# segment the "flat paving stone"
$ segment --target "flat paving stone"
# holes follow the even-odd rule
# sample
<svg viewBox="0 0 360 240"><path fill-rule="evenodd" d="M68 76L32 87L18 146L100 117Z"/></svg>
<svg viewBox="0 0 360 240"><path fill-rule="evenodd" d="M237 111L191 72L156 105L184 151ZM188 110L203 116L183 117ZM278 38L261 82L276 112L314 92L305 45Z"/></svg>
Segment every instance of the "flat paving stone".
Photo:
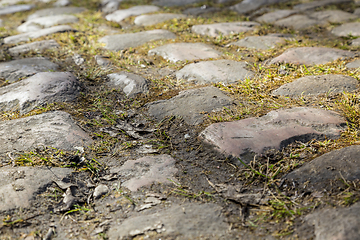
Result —
<svg viewBox="0 0 360 240"><path fill-rule="evenodd" d="M101 11L107 14L109 14L117 10L118 10L121 1L113 0L115 1L103 1Z"/></svg>
<svg viewBox="0 0 360 240"><path fill-rule="evenodd" d="M217 12L218 12L222 9L215 7L209 7L205 5L207 7L202 6L202 7L189 8L183 11L183 13L187 15L198 16L208 15Z"/></svg>
<svg viewBox="0 0 360 240"><path fill-rule="evenodd" d="M75 100L79 93L80 88L77 80L71 73L65 72L42 72L36 74L33 76L23 80L0 88L0 111L13 111L20 110L20 113L23 114L39 106L47 105L47 103L60 102L67 102Z"/></svg>
<svg viewBox="0 0 360 240"><path fill-rule="evenodd" d="M22 78L30 76L35 74L39 72L47 72L54 71L58 70L59 66L57 64L53 63L45 58L39 57L35 57L33 58L28 58L16 60L0 63L0 77L11 83L16 81Z"/></svg>
<svg viewBox="0 0 360 240"><path fill-rule="evenodd" d="M360 8L357 8L355 9L353 14L358 15L359 17L360 13Z"/></svg>
<svg viewBox="0 0 360 240"><path fill-rule="evenodd" d="M28 11L32 9L35 6L33 5L28 5L24 4L22 5L16 5L8 6L0 8L0 16L3 15L12 14L18 12Z"/></svg>
<svg viewBox="0 0 360 240"><path fill-rule="evenodd" d="M109 82L105 83L109 88L119 89L125 93L128 97L133 97L140 93L145 93L149 91L149 85L148 81L144 78L138 75L132 73L126 72L121 72L117 73L113 73L106 76L109 78Z"/></svg>
<svg viewBox="0 0 360 240"><path fill-rule="evenodd" d="M290 181L294 181L296 185L300 186L303 190L305 188L310 190L310 191L314 190L321 191L325 189L330 191L331 187L331 182L342 178L351 182L357 179L360 179L360 160L359 156L360 152L360 145L354 145L352 146L343 148L338 150L334 150L321 156L316 158L311 161L306 163L301 167L295 170L288 174L283 178Z"/></svg>
<svg viewBox="0 0 360 240"><path fill-rule="evenodd" d="M330 239L343 240L348 240L357 239L360 235L360 227L359 229L360 221L360 203L358 202L349 207L324 209L311 214L305 217L305 220L315 226L315 240L326 240Z"/></svg>
<svg viewBox="0 0 360 240"><path fill-rule="evenodd" d="M229 84L244 80L253 78L254 74L251 70L248 69L246 62L240 62L229 60L217 60L215 61L204 61L187 65L176 73L176 79L180 80L184 79L188 81L191 81L197 84L201 84L214 83L221 82L225 84Z"/></svg>
<svg viewBox="0 0 360 240"><path fill-rule="evenodd" d="M351 69L358 68L360 67L360 59L358 59L356 60L351 62L347 64L346 63L346 67Z"/></svg>
<svg viewBox="0 0 360 240"><path fill-rule="evenodd" d="M92 143L91 137L79 127L68 113L60 111L54 111L33 116L0 122L0 137L1 141L0 150L0 154L3 155L9 152L29 151L42 146L49 146L64 150L76 150L75 147L87 146Z"/></svg>
<svg viewBox="0 0 360 240"><path fill-rule="evenodd" d="M86 11L86 8L80 7L54 7L56 8L51 8L43 9L39 10L32 14L28 16L27 20L29 20L41 17L51 16L69 14L75 14L80 13Z"/></svg>
<svg viewBox="0 0 360 240"><path fill-rule="evenodd" d="M288 2L290 0L245 0L231 7L231 10L233 10L239 13L240 14L245 14L256 10L262 7L264 7L268 5L284 2Z"/></svg>
<svg viewBox="0 0 360 240"><path fill-rule="evenodd" d="M159 14L147 15L143 15L136 17L134 21L135 25L144 26L149 26L164 22L168 20L177 19L182 19L186 18L186 15L182 14L163 13Z"/></svg>
<svg viewBox="0 0 360 240"><path fill-rule="evenodd" d="M69 0L58 0L52 5L55 7L63 7L67 6L71 4L71 1Z"/></svg>
<svg viewBox="0 0 360 240"><path fill-rule="evenodd" d="M261 16L257 18L256 19L257 22L272 23L276 22L278 20L288 17L297 13L299 11L294 10L290 10L286 9L287 10L276 10L272 12L266 13Z"/></svg>
<svg viewBox="0 0 360 240"><path fill-rule="evenodd" d="M339 26L334 28L331 32L333 34L337 36L343 37L354 36L360 36L360 22L353 22L351 23L345 23Z"/></svg>
<svg viewBox="0 0 360 240"><path fill-rule="evenodd" d="M199 135L205 142L214 146L219 152L236 157L240 157L247 161L253 160L253 154L261 154L270 149L275 149L279 150L291 143L296 141L307 142L313 139L324 139L325 135L329 139L338 138L343 130L346 128L346 120L335 112L318 109L302 107L272 111L267 114L258 118L248 118L240 121L216 123L209 126Z"/></svg>
<svg viewBox="0 0 360 240"><path fill-rule="evenodd" d="M161 120L167 116L179 116L183 117L184 121L189 124L194 125L202 123L205 116L207 116L202 113L207 112L219 111L224 107L228 106L232 104L232 100L220 90L214 87L205 87L203 88L193 89L180 92L178 95L168 100L164 100L153 102L148 104L149 108L148 113L157 120Z"/></svg>
<svg viewBox="0 0 360 240"><path fill-rule="evenodd" d="M347 51L338 49L321 47L298 47L296 48L291 48L287 50L282 54L280 56L276 57L269 62L269 64L284 63L289 63L301 65L310 65L325 64L336 60L345 58L354 57L355 55L354 53Z"/></svg>
<svg viewBox="0 0 360 240"><path fill-rule="evenodd" d="M60 26L56 26L52 27L43 29L36 31L25 33L24 33L17 35L11 36L4 38L4 43L7 44L14 44L22 42L27 41L30 39L34 39L49 35L51 35L57 33L73 31L77 31L71 27L67 25L58 25Z"/></svg>
<svg viewBox="0 0 360 240"><path fill-rule="evenodd" d="M61 179L67 177L71 175L72 170L68 168L58 168L52 167L50 171L47 167L11 167L7 166L0 168L0 211L6 211L18 208L27 208L31 207L31 203L35 196L42 192L53 182L54 174Z"/></svg>
<svg viewBox="0 0 360 240"><path fill-rule="evenodd" d="M144 32L132 33L112 35L109 35L99 39L99 42L105 44L104 48L114 51L119 51L127 48L140 46L148 42L159 40L170 39L175 39L176 35L168 30L156 29L155 30L145 31Z"/></svg>
<svg viewBox="0 0 360 240"><path fill-rule="evenodd" d="M79 21L80 20L76 17L71 15L57 15L53 16L49 16L36 18L29 20L18 27L17 26L17 31L22 32L27 32L36 31L44 28L48 28L57 25L61 24L74 23Z"/></svg>
<svg viewBox="0 0 360 240"><path fill-rule="evenodd" d="M236 46L243 47L260 50L267 50L276 47L277 44L282 44L291 39L291 35L275 34L268 34L270 35L260 36L252 36L246 37L236 42L229 43L231 44L229 45L234 45Z"/></svg>
<svg viewBox="0 0 360 240"><path fill-rule="evenodd" d="M151 56L158 55L171 62L186 61L198 60L202 59L217 58L223 55L218 51L214 49L209 45L201 43L175 43L173 44L169 44L158 47L150 50L147 55Z"/></svg>
<svg viewBox="0 0 360 240"><path fill-rule="evenodd" d="M307 28L312 27L316 25L324 25L328 22L324 21L310 18L308 16L299 14L295 14L297 15L292 15L286 18L278 20L275 22L274 23L275 26L283 27L292 28L296 30L302 30Z"/></svg>
<svg viewBox="0 0 360 240"><path fill-rule="evenodd" d="M317 0L315 1L302 3L294 6L293 9L301 11L304 11L315 10L316 8L323 7L330 5L337 4L350 3L353 1L351 0Z"/></svg>
<svg viewBox="0 0 360 240"><path fill-rule="evenodd" d="M217 37L221 35L226 36L233 34L237 34L243 32L254 31L256 26L260 26L260 24L255 22L227 22L225 23L206 24L204 25L196 25L192 26L191 31L198 34L203 35L205 35L213 37Z"/></svg>
<svg viewBox="0 0 360 240"><path fill-rule="evenodd" d="M360 38L359 38L352 40L351 45L352 46L360 46Z"/></svg>
<svg viewBox="0 0 360 240"><path fill-rule="evenodd" d="M157 231L157 239L197 239L200 235L202 239L226 239L225 235L229 227L221 213L222 209L221 207L215 204L211 204L186 203L188 204L174 205L165 209L160 210L155 213L146 215L146 213L138 216L129 218L121 222L116 222L109 228L108 235L110 240L134 238L138 235L142 235L148 238L151 236L151 232Z"/></svg>
<svg viewBox="0 0 360 240"><path fill-rule="evenodd" d="M327 75L311 76L306 76L298 79L290 83L285 84L271 93L274 95L279 95L284 96L297 97L309 95L317 95L324 94L333 95L338 93L355 91L358 87L358 81L354 78L349 76L332 74Z"/></svg>
<svg viewBox="0 0 360 240"><path fill-rule="evenodd" d="M21 45L16 46L8 49L11 56L17 56L24 53L31 52L29 51L41 52L48 49L53 49L58 48L61 46L54 40L42 40L44 41L39 41Z"/></svg>
<svg viewBox="0 0 360 240"><path fill-rule="evenodd" d="M137 16L143 14L159 11L161 9L160 8L156 6L146 5L139 5L141 6L130 7L132 8L118 10L110 14L106 15L106 20L115 22L119 22L118 23L127 18L133 16Z"/></svg>
<svg viewBox="0 0 360 240"><path fill-rule="evenodd" d="M152 4L160 6L167 7L183 6L191 4L200 3L205 1L207 0L180 0L182 1L176 0L156 0L152 2Z"/></svg>
<svg viewBox="0 0 360 240"><path fill-rule="evenodd" d="M357 15L353 14L340 10L328 10L324 11L321 11L315 12L309 15L312 18L323 21L327 21L331 23L335 23L344 22L355 19L359 18L358 17Z"/></svg>
<svg viewBox="0 0 360 240"><path fill-rule="evenodd" d="M123 179L128 179L122 183L122 186L127 188L131 191L136 191L142 187L148 187L155 183L159 183L168 184L172 182L168 179L175 180L174 174L176 174L178 170L175 166L175 159L168 155L159 155L155 156L149 156L140 158L136 160L130 160L126 162L119 168L115 168L111 170L112 173L116 173Z"/></svg>

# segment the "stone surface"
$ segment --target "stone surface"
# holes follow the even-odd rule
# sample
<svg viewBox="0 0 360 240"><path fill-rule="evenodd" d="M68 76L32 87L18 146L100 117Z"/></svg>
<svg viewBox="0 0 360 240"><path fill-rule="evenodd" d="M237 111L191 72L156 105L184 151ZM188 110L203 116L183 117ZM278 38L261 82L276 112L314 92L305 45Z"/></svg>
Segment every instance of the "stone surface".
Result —
<svg viewBox="0 0 360 240"><path fill-rule="evenodd" d="M256 21L261 22L269 23L273 23L278 20L288 17L297 13L298 12L294 10L290 10L286 9L287 10L277 10L273 12L271 12L264 14L256 19Z"/></svg>
<svg viewBox="0 0 360 240"><path fill-rule="evenodd" d="M103 184L101 184L95 188L93 195L94 198L97 199L106 194L109 192L109 188L105 185Z"/></svg>
<svg viewBox="0 0 360 240"><path fill-rule="evenodd" d="M353 1L351 0L316 0L316 1L301 3L297 5L294 6L293 9L301 11L306 11L313 10L320 7L324 7L329 5L346 3L350 3Z"/></svg>
<svg viewBox="0 0 360 240"><path fill-rule="evenodd" d="M337 36L345 37L352 36L360 36L360 22L353 22L351 23L345 23L339 26L334 28L331 32L333 34Z"/></svg>
<svg viewBox="0 0 360 240"><path fill-rule="evenodd" d="M350 240L357 239L360 235L360 227L359 229L360 221L360 203L356 203L351 206L346 208L328 209L324 209L311 214L305 217L305 220L316 226L315 227L315 240L326 240L330 239L337 240Z"/></svg>
<svg viewBox="0 0 360 240"><path fill-rule="evenodd" d="M27 41L30 39L34 39L49 35L51 35L57 33L72 31L77 31L71 27L67 25L58 25L60 26L56 26L48 28L47 28L32 32L24 33L17 35L11 36L4 38L4 43L7 44L13 44L22 42Z"/></svg>
<svg viewBox="0 0 360 240"><path fill-rule="evenodd" d="M356 8L353 14L354 14L359 16L360 14L360 8Z"/></svg>
<svg viewBox="0 0 360 240"><path fill-rule="evenodd" d="M41 57L36 57L34 58L28 58L16 60L0 63L0 78L4 78L6 81L13 82L18 80L21 78L27 77L35 74L39 72L43 72L54 71L58 70L59 66L57 64L53 63L46 59Z"/></svg>
<svg viewBox="0 0 360 240"><path fill-rule="evenodd" d="M207 116L202 113L221 110L223 107L231 105L232 102L231 99L218 89L214 87L203 87L205 88L193 89L189 90L180 92L178 95L168 100L163 100L155 102L148 104L149 108L148 112L152 116L158 120L162 120L165 116L179 116L183 117L184 121L189 124L194 125L202 123L205 116Z"/></svg>
<svg viewBox="0 0 360 240"><path fill-rule="evenodd" d="M34 13L30 15L29 15L27 19L29 20L41 17L51 16L69 14L75 14L80 13L85 11L86 9L82 7L57 7L55 8L51 8L43 9L39 10Z"/></svg>
<svg viewBox="0 0 360 240"><path fill-rule="evenodd" d="M105 83L108 87L122 90L128 97L133 97L140 93L145 93L149 91L148 84L147 80L144 78L138 75L132 73L126 72L121 72L117 73L113 73L106 76L109 78L109 82Z"/></svg>
<svg viewBox="0 0 360 240"><path fill-rule="evenodd" d="M213 48L209 45L201 43L176 43L172 44L169 44L158 47L151 50L147 53L151 56L158 55L169 61L173 62L184 61L189 61L201 59L217 58L221 56L222 54Z"/></svg>
<svg viewBox="0 0 360 240"><path fill-rule="evenodd" d="M296 14L283 19L278 20L275 22L274 23L275 26L283 27L292 28L296 30L302 30L307 28L312 27L316 25L324 25L328 22L309 18L308 16L299 14Z"/></svg>
<svg viewBox="0 0 360 240"><path fill-rule="evenodd" d="M54 174L58 177L62 178L70 176L72 170L67 168L56 168L52 167L50 171L47 167L11 167L8 166L0 168L0 211L5 211L18 208L29 208L33 199L39 194L45 190L53 182Z"/></svg>
<svg viewBox="0 0 360 240"><path fill-rule="evenodd" d="M158 14L148 15L143 15L136 17L134 21L135 25L144 26L149 26L164 22L168 20L177 19L181 19L186 18L186 16L182 14L163 13Z"/></svg>
<svg viewBox="0 0 360 240"><path fill-rule="evenodd" d="M118 10L121 1L116 1L116 0L114 1L106 1L101 5L103 5L101 9L102 11L103 12L107 14L111 13L117 10Z"/></svg>
<svg viewBox="0 0 360 240"><path fill-rule="evenodd" d="M344 92L350 92L355 91L358 87L358 81L354 78L349 76L341 75L330 74L328 75L310 76L306 76L298 79L290 83L285 84L271 93L277 95L296 97L310 95L315 95L326 94L331 95Z"/></svg>
<svg viewBox="0 0 360 240"><path fill-rule="evenodd" d="M256 10L261 7L264 7L268 5L273 4L290 1L288 0L245 0L233 6L231 9L241 14L245 14Z"/></svg>
<svg viewBox="0 0 360 240"><path fill-rule="evenodd" d="M276 57L269 62L269 64L282 63L286 63L310 65L325 64L334 61L338 59L343 58L353 57L355 54L351 52L343 50L331 48L319 47L298 47L296 48L291 48L287 50L282 54L280 56Z"/></svg>
<svg viewBox="0 0 360 240"><path fill-rule="evenodd" d="M135 236L144 234L145 236L150 235L152 231L157 231L159 234L157 239L197 239L200 235L202 239L226 239L226 237L222 238L218 236L225 236L229 227L221 213L222 208L220 206L213 204L206 204L189 203L181 205L176 205L149 215L144 214L131 218L127 219L120 223L116 223L112 225L108 232L109 240L134 238Z"/></svg>
<svg viewBox="0 0 360 240"><path fill-rule="evenodd" d="M183 6L196 3L200 3L205 1L207 0L180 0L182 1L176 0L155 0L151 3L160 6L166 7Z"/></svg>
<svg viewBox="0 0 360 240"><path fill-rule="evenodd" d="M110 171L116 173L123 179L128 179L122 183L122 186L127 188L132 191L136 191L142 187L148 187L155 183L160 183L167 184L172 182L169 180L176 180L174 176L178 171L175 165L175 159L168 155L159 155L155 156L149 156L137 159L138 160L130 160L126 162L119 168L115 168Z"/></svg>
<svg viewBox="0 0 360 240"><path fill-rule="evenodd" d="M62 24L73 23L78 22L79 19L77 17L70 15L57 15L53 16L49 16L36 18L29 20L18 27L17 30L20 32L27 32L36 31L44 28L48 28L57 25Z"/></svg>
<svg viewBox="0 0 360 240"><path fill-rule="evenodd" d="M341 10L328 10L324 11L321 11L315 12L309 15L312 18L314 18L318 20L324 20L329 22L332 23L344 22L358 18L358 16L354 14L349 13Z"/></svg>
<svg viewBox="0 0 360 240"><path fill-rule="evenodd" d="M60 47L60 45L54 40L42 40L44 41L39 41L26 44L20 45L10 48L9 47L9 51L10 55L15 56L17 56L23 53L28 53L26 52L33 51L40 52L48 49L52 49Z"/></svg>
<svg viewBox="0 0 360 240"><path fill-rule="evenodd" d="M139 5L141 6L137 6L126 9L118 10L108 15L105 16L106 20L116 22L120 22L125 19L132 16L137 16L143 14L159 11L160 10L158 7L149 5Z"/></svg>
<svg viewBox="0 0 360 240"><path fill-rule="evenodd" d="M271 35L259 36L252 36L246 37L236 42L231 43L229 44L241 47L251 48L259 50L267 50L273 48L278 44L285 43L287 39L291 40L291 36L287 35L277 34L269 34Z"/></svg>
<svg viewBox="0 0 360 240"><path fill-rule="evenodd" d="M318 109L302 107L272 111L267 114L258 118L248 118L243 120L231 122L216 123L209 126L200 134L204 141L214 146L219 152L236 157L244 157L246 161L253 160L252 153L260 154L269 149L281 149L291 143L297 141L306 142L312 139L324 139L325 135L328 139L339 138L341 131L345 129L346 123L345 119L335 112Z"/></svg>
<svg viewBox="0 0 360 240"><path fill-rule="evenodd" d="M0 16L3 15L12 14L17 12L28 11L30 10L35 6L31 5L27 5L23 4L25 5L16 5L8 6L0 8Z"/></svg>
<svg viewBox="0 0 360 240"><path fill-rule="evenodd" d="M232 34L236 34L238 33L251 31L255 30L255 26L261 25L255 22L228 22L226 23L218 23L212 24L198 25L194 25L191 29L192 32L202 35L205 35L213 37L217 37L221 35L226 36Z"/></svg>
<svg viewBox="0 0 360 240"><path fill-rule="evenodd" d="M104 43L105 44L105 48L110 50L117 51L123 50L123 49L131 47L135 47L139 46L148 42L165 39L171 39L176 38L176 35L169 31L168 30L156 29L157 30L143 31L145 32L132 33L112 35L106 36L100 39L99 40L100 43Z"/></svg>
<svg viewBox="0 0 360 240"><path fill-rule="evenodd" d="M218 60L214 61L204 61L187 65L176 73L176 77L178 80L185 79L193 82L199 84L215 83L220 82L227 84L233 83L244 80L248 78L251 79L254 75L253 71L248 70L246 62L240 62L229 60Z"/></svg>
<svg viewBox="0 0 360 240"><path fill-rule="evenodd" d="M351 45L352 46L360 46L360 38L359 38L352 40Z"/></svg>
<svg viewBox="0 0 360 240"><path fill-rule="evenodd" d="M25 113L33 109L38 106L42 106L48 103L57 102L71 101L75 100L79 93L79 84L76 78L71 73L55 72L42 72L36 74L33 76L23 80L0 88L0 111L13 111L20 110L21 113Z"/></svg>
<svg viewBox="0 0 360 240"><path fill-rule="evenodd" d="M92 141L88 134L79 127L68 113L59 111L49 112L38 115L6 121L0 122L0 139L2 144L0 146L0 154L3 155L9 152L30 151L37 147L45 146L49 146L60 149L67 150L76 150L75 147L87 146L92 143Z"/></svg>
<svg viewBox="0 0 360 240"><path fill-rule="evenodd" d="M183 11L183 13L188 15L197 16L209 15L216 12L220 11L220 8L213 7L209 7L205 5L201 7L189 8ZM205 6L207 7L204 7Z"/></svg>
<svg viewBox="0 0 360 240"><path fill-rule="evenodd" d="M344 178L346 180L353 181L360 178L360 160L359 156L360 152L360 146L358 145L348 147L338 150L334 150L321 156L314 159L310 162L305 163L303 166L286 175L284 178L288 180L293 181L303 189L323 191L321 190L325 189L330 190L331 188L330 182Z"/></svg>
<svg viewBox="0 0 360 240"><path fill-rule="evenodd" d="M71 1L69 0L60 0L56 1L53 5L55 7L63 7L67 6L71 4Z"/></svg>
<svg viewBox="0 0 360 240"><path fill-rule="evenodd" d="M351 62L347 64L346 63L346 67L351 69L352 68L359 68L360 66L360 59L358 59L356 60Z"/></svg>

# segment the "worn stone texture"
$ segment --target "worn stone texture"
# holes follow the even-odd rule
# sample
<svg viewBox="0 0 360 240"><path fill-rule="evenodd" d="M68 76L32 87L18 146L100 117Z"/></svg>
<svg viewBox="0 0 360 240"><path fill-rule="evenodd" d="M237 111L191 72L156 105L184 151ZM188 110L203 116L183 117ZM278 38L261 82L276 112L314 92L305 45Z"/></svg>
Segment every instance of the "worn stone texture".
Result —
<svg viewBox="0 0 360 240"><path fill-rule="evenodd" d="M28 5L24 4L22 5L16 5L1 7L0 10L0 16L3 15L12 14L18 12L28 11L32 9L35 6L33 5Z"/></svg>
<svg viewBox="0 0 360 240"><path fill-rule="evenodd" d="M39 41L26 44L20 45L10 48L9 47L9 51L10 55L15 56L32 51L40 52L49 49L53 49L58 48L61 46L54 40L42 40L44 41Z"/></svg>
<svg viewBox="0 0 360 240"><path fill-rule="evenodd" d="M176 0L154 0L152 3L152 4L165 7L183 6L191 4L204 2L206 0L180 0L182 1Z"/></svg>
<svg viewBox="0 0 360 240"><path fill-rule="evenodd" d="M293 9L306 12L307 11L311 10L315 10L316 8L323 7L330 5L337 4L350 3L353 1L351 0L319 0L315 1L302 3L299 4L294 6Z"/></svg>
<svg viewBox="0 0 360 240"><path fill-rule="evenodd" d="M230 122L215 123L206 128L200 135L205 142L215 146L219 152L236 157L246 157L251 155L252 153L261 154L270 149L281 149L291 143L297 141L306 142L312 139L324 139L325 135L329 139L338 138L340 134L346 127L346 120L338 114L332 111L303 107L299 107L288 109L271 111L267 114L258 118L249 118L242 120Z"/></svg>
<svg viewBox="0 0 360 240"><path fill-rule="evenodd" d="M346 63L346 67L351 69L352 68L359 68L360 66L360 59L358 59L356 60L351 62L347 64Z"/></svg>
<svg viewBox="0 0 360 240"><path fill-rule="evenodd" d="M53 63L46 59L41 57L35 57L33 58L28 58L16 60L5 62L0 63L0 77L11 83L16 81L22 78L30 76L40 72L56 71L59 67L57 64Z"/></svg>
<svg viewBox="0 0 360 240"><path fill-rule="evenodd" d="M123 179L128 179L122 183L122 186L127 188L131 191L136 191L143 187L148 187L155 183L160 183L167 184L172 182L169 180L176 180L174 176L178 171L175 165L175 159L168 155L160 155L156 156L149 156L137 159L138 160L130 160L126 162L119 168L111 169L111 172L119 175Z"/></svg>
<svg viewBox="0 0 360 240"><path fill-rule="evenodd" d="M359 156L360 152L360 145L353 145L355 146L346 147L338 150L334 150L321 156L314 159L312 161L305 164L301 167L287 174L284 178L288 180L293 181L303 189L316 190L321 191L324 189L331 190L331 186L329 182L344 178L346 180L350 181L350 182L360 178L360 160Z"/></svg>
<svg viewBox="0 0 360 240"><path fill-rule="evenodd" d="M110 14L106 15L106 20L116 22L120 22L125 19L132 16L137 16L143 14L159 11L161 9L157 7L149 5L139 5L141 6L130 7L132 8L118 10Z"/></svg>
<svg viewBox="0 0 360 240"><path fill-rule="evenodd" d="M353 22L351 23L345 23L339 26L334 28L331 32L333 34L337 36L343 37L356 36L360 36L360 22Z"/></svg>
<svg viewBox="0 0 360 240"><path fill-rule="evenodd" d="M148 104L149 108L148 112L152 116L158 120L162 120L165 116L179 116L183 117L184 121L189 124L194 125L202 123L205 116L207 116L202 113L207 112L218 111L227 106L231 105L232 103L231 99L221 91L214 87L205 87L203 88L193 89L180 92L178 95L168 100L164 100L153 102Z"/></svg>
<svg viewBox="0 0 360 240"><path fill-rule="evenodd" d="M145 234L145 236L152 231L156 231L160 233L159 238L172 239L195 239L199 237L206 239L219 239L222 235L226 240L225 236L229 227L225 222L221 212L221 207L214 204L208 204L186 203L188 204L174 205L168 208L149 215L143 214L133 218L127 219L120 223L114 223L108 231L109 239L111 240L128 238L132 238L138 235Z"/></svg>
<svg viewBox="0 0 360 240"><path fill-rule="evenodd" d="M163 13L159 13L161 14L145 15L141 15L137 17L136 17L134 21L135 25L144 26L149 26L164 22L169 20L176 19L182 19L186 18L186 15L182 14Z"/></svg>
<svg viewBox="0 0 360 240"><path fill-rule="evenodd" d="M106 36L100 39L99 40L100 43L104 43L105 44L105 48L111 50L115 51L119 51L130 47L135 47L139 46L148 42L165 39L172 39L177 38L175 34L167 30L158 29L147 31L135 33L122 34L112 35Z"/></svg>
<svg viewBox="0 0 360 240"><path fill-rule="evenodd" d="M217 12L218 12L222 9L215 7L211 7L205 6L207 7L201 7L189 8L183 11L183 13L187 15L198 16L209 16L214 13Z"/></svg>
<svg viewBox="0 0 360 240"><path fill-rule="evenodd" d="M341 10L324 10L326 11L321 11L315 12L309 15L312 19L313 18L324 21L323 20L327 21L331 23L336 23L349 21L354 19L358 18L358 16L354 14L349 13Z"/></svg>
<svg viewBox="0 0 360 240"><path fill-rule="evenodd" d="M255 19L257 20L255 21L269 23L273 23L277 21L278 20L288 17L297 13L298 12L294 10L290 10L287 9L283 10L276 10L272 12L266 13L261 16Z"/></svg>
<svg viewBox="0 0 360 240"><path fill-rule="evenodd" d="M222 54L218 51L214 49L209 45L201 43L175 43L173 44L169 44L158 47L150 50L148 53L149 56L158 55L169 61L173 62L184 61L188 61L213 58L219 58Z"/></svg>
<svg viewBox="0 0 360 240"><path fill-rule="evenodd" d="M0 88L0 111L13 111L20 110L20 113L23 114L39 106L43 106L49 103L72 101L76 99L79 93L80 87L78 81L71 73L65 72L42 72L36 74L33 76L23 80Z"/></svg>
<svg viewBox="0 0 360 240"><path fill-rule="evenodd" d="M248 64L245 62L240 62L229 60L218 60L214 61L204 61L187 65L176 73L176 77L178 80L185 79L194 83L199 84L215 83L220 82L227 84L233 83L247 79L251 79L254 75L252 71L247 68Z"/></svg>
<svg viewBox="0 0 360 240"><path fill-rule="evenodd" d="M317 95L324 94L333 95L338 93L355 91L358 87L358 80L354 78L349 76L332 74L327 75L311 76L306 76L295 80L295 81L283 85L279 88L272 92L273 95L280 95L284 96L297 97L309 95Z"/></svg>
<svg viewBox="0 0 360 240"><path fill-rule="evenodd" d="M305 217L305 220L314 225L315 225L315 240L350 240L357 239L360 235L360 227L359 229L360 221L360 203L356 203L349 207L345 207L334 209L330 208L321 210L311 214Z"/></svg>
<svg viewBox="0 0 360 240"><path fill-rule="evenodd" d="M43 9L39 10L32 14L28 16L27 20L29 20L41 17L51 16L69 14L75 14L80 13L86 11L86 9L82 7L54 7L56 8L51 8Z"/></svg>
<svg viewBox="0 0 360 240"><path fill-rule="evenodd" d="M351 46L360 46L360 38L358 38L351 41Z"/></svg>
<svg viewBox="0 0 360 240"><path fill-rule="evenodd" d="M0 211L6 211L18 208L30 208L32 200L34 200L35 196L46 190L47 187L53 183L54 173L58 178L62 178L70 176L72 169L66 168L56 168L52 167L51 170L45 167L13 167L8 166L0 168Z"/></svg>
<svg viewBox="0 0 360 240"><path fill-rule="evenodd" d="M113 73L106 76L109 78L109 82L106 83L107 86L111 88L120 89L129 97L133 97L140 93L145 93L149 91L148 82L146 79L138 75L132 73L126 72L121 72L117 73Z"/></svg>
<svg viewBox="0 0 360 240"><path fill-rule="evenodd" d="M241 47L251 48L259 50L267 50L273 48L278 44L281 44L286 42L286 40L291 40L291 36L290 35L276 34L268 34L270 35L260 36L252 36L246 37L236 42L233 42L229 44Z"/></svg>
<svg viewBox="0 0 360 240"><path fill-rule="evenodd" d="M58 25L60 26L56 26L52 27L43 29L36 31L24 33L17 35L15 35L4 38L4 43L7 44L14 44L22 42L27 41L30 39L34 39L49 35L51 35L57 33L72 31L77 31L71 27L67 25Z"/></svg>
<svg viewBox="0 0 360 240"><path fill-rule="evenodd" d="M228 22L224 23L207 24L203 25L196 25L192 26L191 31L198 34L203 35L205 35L213 37L217 37L221 35L226 36L243 32L246 32L255 30L255 27L260 25L259 23L253 22Z"/></svg>
<svg viewBox="0 0 360 240"><path fill-rule="evenodd" d="M275 27L276 26L283 27L292 28L296 30L302 30L307 28L312 27L316 25L325 25L327 22L323 20L319 20L310 18L308 16L299 14L295 14L297 15L292 15L286 18L281 19L274 22Z"/></svg>
<svg viewBox="0 0 360 240"><path fill-rule="evenodd" d="M44 28L48 28L57 25L62 24L73 23L78 22L79 19L77 17L70 15L57 15L53 16L49 16L36 18L29 20L18 27L17 30L20 32L26 32L37 31Z"/></svg>
<svg viewBox="0 0 360 240"><path fill-rule="evenodd" d="M239 13L240 14L245 14L256 10L261 7L265 7L265 6L278 3L290 1L288 0L245 0L233 6L232 7L231 9Z"/></svg>
<svg viewBox="0 0 360 240"><path fill-rule="evenodd" d="M289 63L301 65L310 65L325 64L334 61L338 59L346 58L355 56L355 54L349 51L342 50L333 48L317 47L299 47L295 48L291 48L287 50L282 54L280 56L276 57L269 62L269 64L282 63Z"/></svg>
<svg viewBox="0 0 360 240"><path fill-rule="evenodd" d="M65 150L75 150L75 147L91 145L92 140L74 121L68 113L58 111L53 112L49 112L38 115L12 120L0 122L0 139L2 144L0 146L0 154L3 155L9 152L29 151L37 147L45 146L49 146Z"/></svg>

